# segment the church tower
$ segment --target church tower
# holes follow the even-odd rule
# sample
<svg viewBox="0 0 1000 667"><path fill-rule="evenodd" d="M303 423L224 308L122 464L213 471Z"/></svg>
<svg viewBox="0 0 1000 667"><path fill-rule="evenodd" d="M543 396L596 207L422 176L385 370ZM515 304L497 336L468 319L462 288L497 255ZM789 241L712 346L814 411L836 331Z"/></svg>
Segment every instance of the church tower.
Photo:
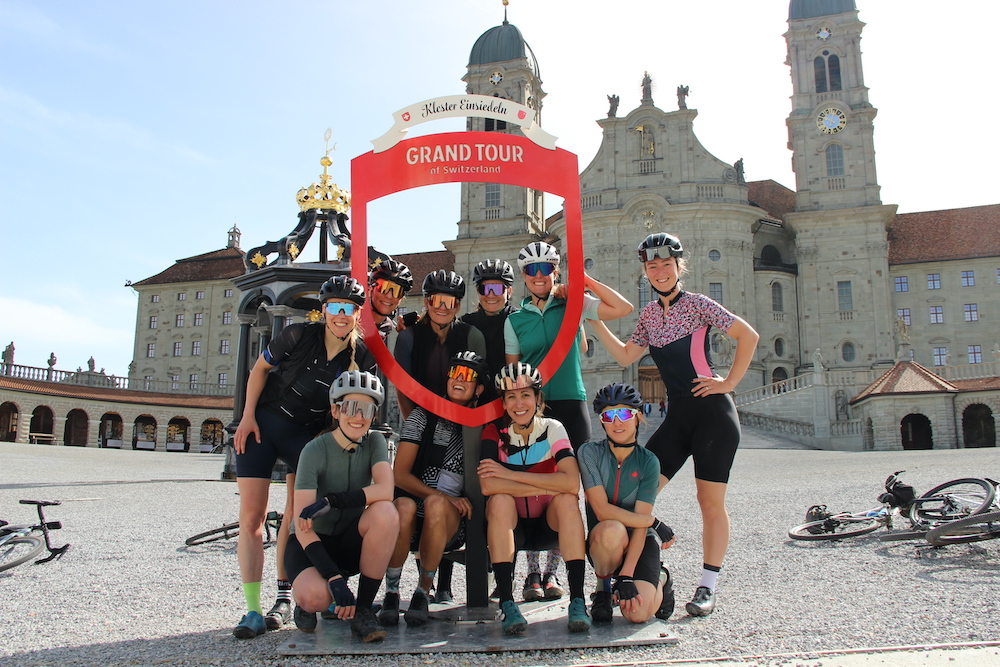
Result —
<svg viewBox="0 0 1000 667"><path fill-rule="evenodd" d="M498 257L512 263L518 250L539 235L545 235L543 191L493 183L463 183L461 187L461 218L458 224L457 238L446 242L447 247L455 256L455 270L469 282L472 268L481 260ZM539 113L538 120L540 125L542 102L545 93L542 89L537 60L517 27L507 21L506 10L503 23L483 33L472 47L464 81L467 93L499 97L530 107ZM521 128L496 119L471 117L467 121L467 130L521 134Z"/></svg>
<svg viewBox="0 0 1000 667"><path fill-rule="evenodd" d="M819 349L828 368L868 368L892 361L893 356L891 303L889 291L887 230L895 215L896 206L882 206L876 175L872 123L877 111L870 103L863 79L860 42L863 27L854 0L791 0L786 37L792 84L792 110L786 121L796 180L795 210L784 218L794 230L798 269L798 293L800 328L800 360L812 359Z"/></svg>

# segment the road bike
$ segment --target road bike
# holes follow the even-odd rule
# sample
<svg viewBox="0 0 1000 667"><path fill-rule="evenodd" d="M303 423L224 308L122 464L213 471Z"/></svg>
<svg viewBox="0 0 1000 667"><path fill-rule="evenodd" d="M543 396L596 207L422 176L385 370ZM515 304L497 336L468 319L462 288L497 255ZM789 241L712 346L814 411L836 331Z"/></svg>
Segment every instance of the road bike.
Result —
<svg viewBox="0 0 1000 667"><path fill-rule="evenodd" d="M50 531L61 529L63 525L58 521L46 521L42 507L60 505L62 501L19 500L22 505L35 505L38 516L38 524L26 525L12 525L0 519L0 572L11 569L32 560L44 550L49 552L48 556L34 561L38 564L61 558L71 546L67 543L60 547L53 547L50 541Z"/></svg>
<svg viewBox="0 0 1000 667"><path fill-rule="evenodd" d="M192 546L203 544L226 539L231 539L238 536L240 527L238 521L191 536L185 540L185 545ZM265 546L272 544L275 540L283 517L282 513L275 511L270 511L266 516L264 524L265 536Z"/></svg>
<svg viewBox="0 0 1000 667"><path fill-rule="evenodd" d="M927 541L936 546L942 546L953 544L975 542L1000 538L1000 509L994 511L973 515L942 524L929 531L926 537Z"/></svg>

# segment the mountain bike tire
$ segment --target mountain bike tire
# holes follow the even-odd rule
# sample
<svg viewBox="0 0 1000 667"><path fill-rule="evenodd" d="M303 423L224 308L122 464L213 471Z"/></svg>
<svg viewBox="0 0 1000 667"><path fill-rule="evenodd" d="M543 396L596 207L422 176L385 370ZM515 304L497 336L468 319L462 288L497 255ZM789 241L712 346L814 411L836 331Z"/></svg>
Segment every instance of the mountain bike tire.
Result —
<svg viewBox="0 0 1000 667"><path fill-rule="evenodd" d="M239 522L229 523L218 528L203 532L190 537L185 540L185 545L189 546L193 546L236 537L239 535Z"/></svg>
<svg viewBox="0 0 1000 667"><path fill-rule="evenodd" d="M996 487L987 480L978 478L961 478L946 482L931 489L913 501L909 508L909 518L915 526L953 521L984 512L990 508L996 497Z"/></svg>
<svg viewBox="0 0 1000 667"><path fill-rule="evenodd" d="M807 523L794 527L788 531L788 536L792 539L806 541L827 541L840 540L859 536L873 532L878 528L879 522L873 517L834 516L827 519Z"/></svg>
<svg viewBox="0 0 1000 667"><path fill-rule="evenodd" d="M938 526L931 530L926 537L927 541L934 546L942 546L953 544L967 543L1000 538L1000 511L992 512L974 515Z"/></svg>
<svg viewBox="0 0 1000 667"><path fill-rule="evenodd" d="M27 536L15 537L0 545L0 572L8 570L31 560L40 554L44 548L44 541L40 538L31 535Z"/></svg>

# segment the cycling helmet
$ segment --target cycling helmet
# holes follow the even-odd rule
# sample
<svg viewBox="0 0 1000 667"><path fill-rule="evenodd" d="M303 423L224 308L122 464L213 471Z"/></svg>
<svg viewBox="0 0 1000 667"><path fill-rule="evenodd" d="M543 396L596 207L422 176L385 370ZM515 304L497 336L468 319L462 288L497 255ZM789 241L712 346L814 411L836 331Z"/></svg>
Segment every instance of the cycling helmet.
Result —
<svg viewBox="0 0 1000 667"><path fill-rule="evenodd" d="M641 262L650 261L657 257L667 259L671 257L678 258L683 258L683 248L679 239L671 235L664 233L655 233L648 236L638 245L638 256Z"/></svg>
<svg viewBox="0 0 1000 667"><path fill-rule="evenodd" d="M422 290L425 297L434 294L444 294L453 296L459 299L463 299L465 295L466 289L464 279L459 275L453 271L447 271L443 269L427 274L423 281Z"/></svg>
<svg viewBox="0 0 1000 667"><path fill-rule="evenodd" d="M630 385L621 383L614 383L606 386L598 391L593 402L595 413L600 413L612 406L619 405L624 405L638 409L642 407L642 400L638 391Z"/></svg>
<svg viewBox="0 0 1000 667"><path fill-rule="evenodd" d="M519 253L517 262L518 266L521 271L529 264L541 262L548 263L558 266L561 257L555 247L547 243L538 241L531 243L523 248Z"/></svg>
<svg viewBox="0 0 1000 667"><path fill-rule="evenodd" d="M369 286L373 286L378 279L384 279L392 281L398 284L402 287L404 296L413 287L413 277L407 265L403 264L392 259L388 259L380 263L375 267L371 269L369 276Z"/></svg>
<svg viewBox="0 0 1000 667"><path fill-rule="evenodd" d="M503 391L511 389L530 388L540 390L542 385L542 378L539 372L527 363L521 362L509 364L502 368L495 378L495 386L498 391Z"/></svg>
<svg viewBox="0 0 1000 667"><path fill-rule="evenodd" d="M333 383L329 392L331 404L335 403L348 394L363 394L373 398L377 407L381 406L384 399L384 388L377 375L364 371L355 370L342 372Z"/></svg>
<svg viewBox="0 0 1000 667"><path fill-rule="evenodd" d="M319 291L319 299L322 304L331 299L351 301L360 306L364 305L366 296L364 287L353 278L348 276L334 276L325 282L321 287Z"/></svg>
<svg viewBox="0 0 1000 667"><path fill-rule="evenodd" d="M455 354L450 359L449 366L463 366L473 369L478 375L477 382L484 385L489 374L489 369L484 359L472 351L463 351Z"/></svg>
<svg viewBox="0 0 1000 667"><path fill-rule="evenodd" d="M515 277L513 269L508 262L498 259L482 261L473 268L473 280L477 285L487 280L498 280L504 283L508 287L513 285Z"/></svg>

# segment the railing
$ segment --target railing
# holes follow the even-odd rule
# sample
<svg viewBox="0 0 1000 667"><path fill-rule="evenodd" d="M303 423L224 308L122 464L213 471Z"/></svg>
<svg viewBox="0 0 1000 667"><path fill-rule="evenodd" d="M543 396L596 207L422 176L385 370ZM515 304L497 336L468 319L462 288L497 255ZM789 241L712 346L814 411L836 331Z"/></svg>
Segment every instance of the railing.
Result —
<svg viewBox="0 0 1000 667"><path fill-rule="evenodd" d="M754 258L753 263L753 269L756 271L764 270L769 271L776 271L793 274L797 275L797 264L788 264L776 262L767 262L759 258Z"/></svg>
<svg viewBox="0 0 1000 667"><path fill-rule="evenodd" d="M876 372L869 369L867 370L845 370L839 371L835 370L827 371L825 378L828 385L847 387L853 387L859 389L866 387L876 380Z"/></svg>
<svg viewBox="0 0 1000 667"><path fill-rule="evenodd" d="M26 380L50 382L70 385L106 388L111 389L208 396L234 396L235 385L223 385L204 383L192 383L167 380L150 380L143 378L131 378L116 376L90 371L64 371L47 368L30 367L4 363L0 368L0 376Z"/></svg>
<svg viewBox="0 0 1000 667"><path fill-rule="evenodd" d="M815 437L814 425L810 423L739 411L739 418L741 425L768 431L798 436Z"/></svg>
<svg viewBox="0 0 1000 667"><path fill-rule="evenodd" d="M581 200L582 209L587 210L602 207L602 192L597 194L583 196Z"/></svg>
<svg viewBox="0 0 1000 667"><path fill-rule="evenodd" d="M852 321L854 318L854 311L838 311L838 316L841 321Z"/></svg>
<svg viewBox="0 0 1000 667"><path fill-rule="evenodd" d="M736 394L734 398L737 407L747 405L770 398L806 388L814 384L814 373L808 373Z"/></svg>
<svg viewBox="0 0 1000 667"><path fill-rule="evenodd" d="M637 160L638 168L638 173L642 174L653 173L658 171L656 159L648 159L644 160Z"/></svg>
<svg viewBox="0 0 1000 667"><path fill-rule="evenodd" d="M696 190L698 198L717 198L719 199L724 198L724 186L720 185L698 185Z"/></svg>
<svg viewBox="0 0 1000 667"><path fill-rule="evenodd" d="M778 322L785 322L785 312L772 312L773 321Z"/></svg>
<svg viewBox="0 0 1000 667"><path fill-rule="evenodd" d="M823 102L833 100L846 101L845 98L846 91L833 91L822 93L817 94L817 102Z"/></svg>
<svg viewBox="0 0 1000 667"><path fill-rule="evenodd" d="M845 177L828 177L827 180L827 191L841 190L846 189L846 181Z"/></svg>
<svg viewBox="0 0 1000 667"><path fill-rule="evenodd" d="M855 420L841 421L830 421L830 433L832 437L858 436L862 434L862 423L860 419Z"/></svg>
<svg viewBox="0 0 1000 667"><path fill-rule="evenodd" d="M497 220L501 218L501 208L486 208L485 213L484 220Z"/></svg>
<svg viewBox="0 0 1000 667"><path fill-rule="evenodd" d="M994 362L953 366L934 367L933 371L939 376L946 380L953 380L974 379L990 377L1000 377L1000 362Z"/></svg>

